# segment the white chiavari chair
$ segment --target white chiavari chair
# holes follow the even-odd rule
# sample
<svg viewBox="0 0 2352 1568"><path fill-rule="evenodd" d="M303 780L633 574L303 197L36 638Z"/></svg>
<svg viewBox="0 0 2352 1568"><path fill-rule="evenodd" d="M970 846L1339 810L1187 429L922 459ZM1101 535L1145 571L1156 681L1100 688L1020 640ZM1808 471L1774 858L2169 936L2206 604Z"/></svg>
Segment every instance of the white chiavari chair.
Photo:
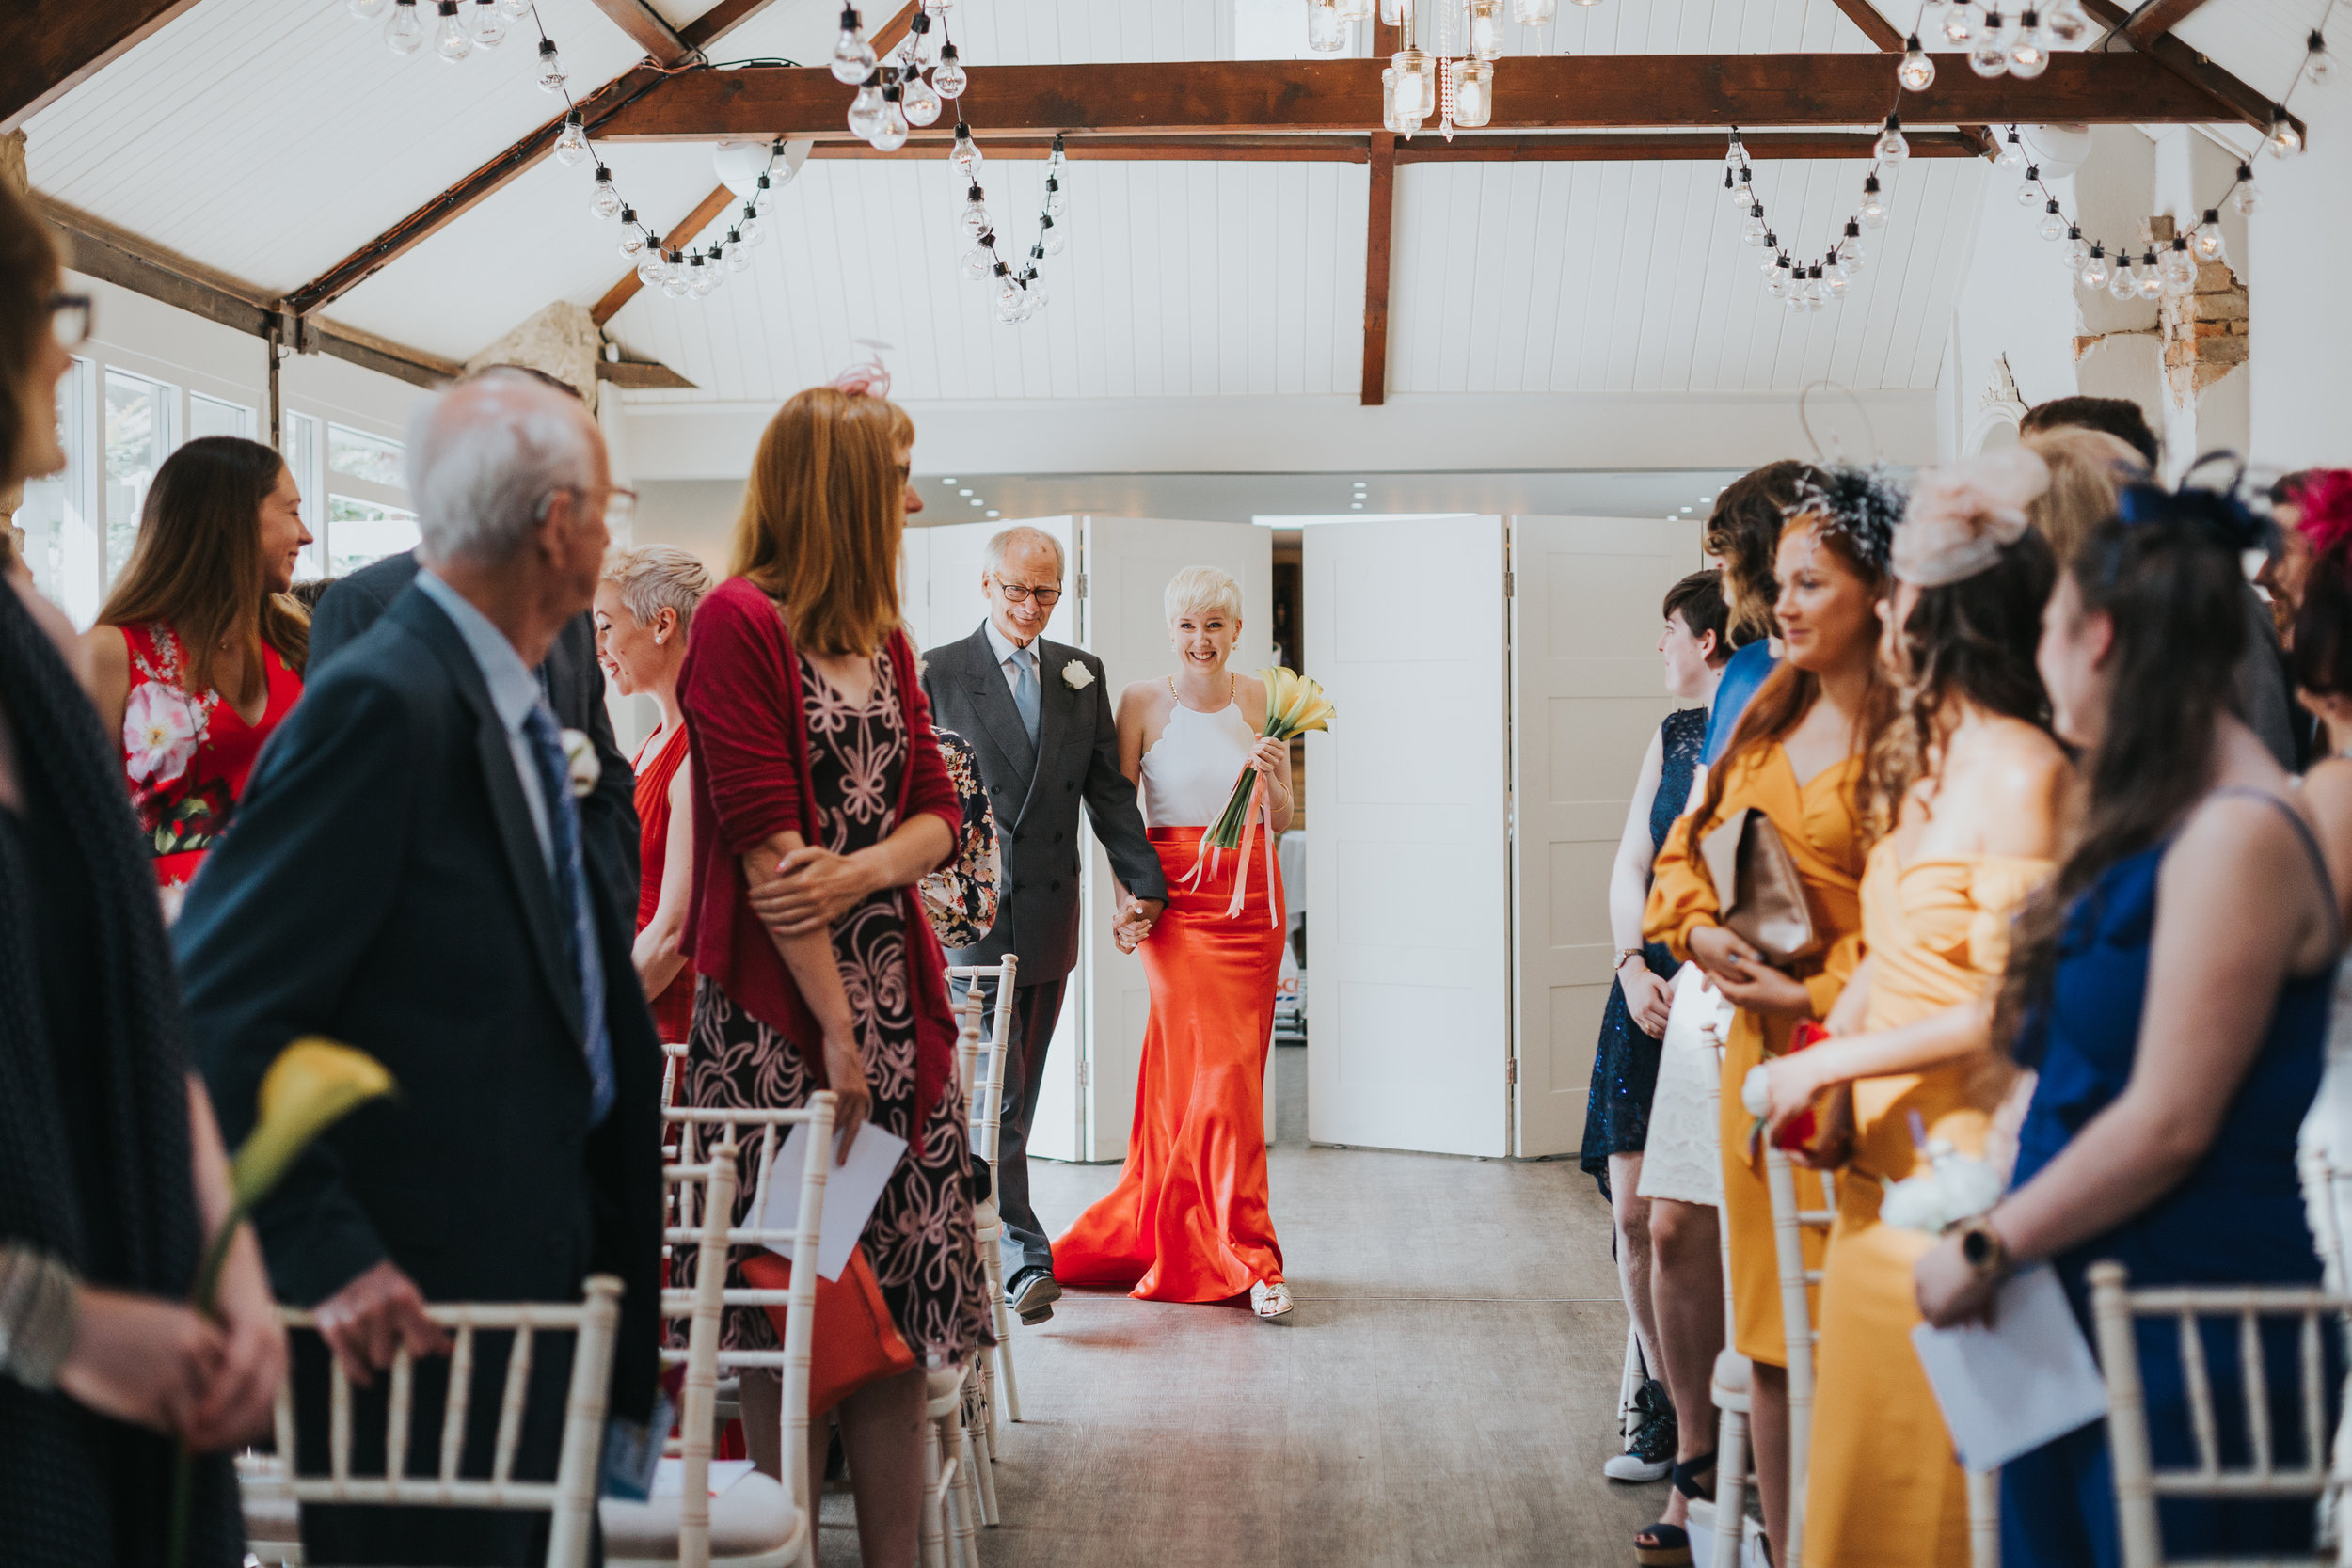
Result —
<svg viewBox="0 0 2352 1568"><path fill-rule="evenodd" d="M608 1568L780 1568L788 1562L814 1568L817 1499L808 1492L809 1402L817 1273L797 1265L787 1290L727 1286L728 1251L791 1242L796 1259L818 1257L836 1101L821 1091L798 1109L667 1108L662 1116L675 1132L677 1158L668 1164L664 1241L674 1259L691 1245L698 1250L694 1284L663 1291L663 1318L688 1323L688 1347L663 1351L663 1363L687 1367L675 1452L681 1462L681 1494L641 1504L606 1500L603 1510ZM754 1471L712 1499L707 1476L717 1434L717 1385L722 1368L774 1370L782 1373L782 1482ZM777 1160L788 1131L803 1124L810 1133L800 1171L798 1212L789 1229L765 1227ZM781 1351L723 1350L719 1340L725 1308L787 1309ZM754 1195L743 1224L733 1223L741 1153L748 1145L755 1156Z"/></svg>
<svg viewBox="0 0 2352 1568"><path fill-rule="evenodd" d="M388 1378L384 1475L353 1472L353 1387L339 1363L329 1361L328 1472L318 1476L296 1470L297 1430L292 1381L281 1384L276 1406L276 1459L240 1466L248 1519L288 1519L288 1508L310 1504L388 1504L414 1508L458 1508L546 1511L551 1515L547 1568L579 1568L587 1561L598 1483L607 1397L623 1286L615 1276L598 1275L585 1281L581 1303L428 1304L426 1316L452 1334L453 1347L440 1425L437 1466L434 1475L408 1474L414 1410L414 1361L405 1348L396 1352ZM522 1430L536 1338L543 1333L570 1334L575 1338L556 1474L551 1481L517 1481L513 1474ZM468 1474L465 1449L478 1334L511 1334L489 1474ZM317 1332L311 1312L281 1308L280 1317L290 1332ZM280 1544L274 1530L263 1543L272 1562L301 1561L299 1550Z"/></svg>
<svg viewBox="0 0 2352 1568"><path fill-rule="evenodd" d="M1803 1533L1815 1383L1814 1354L1820 1336L1813 1323L1813 1295L1822 1282L1823 1271L1805 1266L1804 1248L1805 1229L1827 1231L1836 1220L1836 1173L1820 1173L1826 1206L1820 1209L1801 1208L1793 1165L1787 1153L1768 1141L1765 1145L1767 1184L1771 1204L1787 1352L1789 1513L1786 1535L1786 1568L1801 1568Z"/></svg>
<svg viewBox="0 0 2352 1568"><path fill-rule="evenodd" d="M999 1144L1009 1037L1013 1022L1017 958L1008 953L998 965L950 967L949 978L967 983L959 1011L963 1039L977 1045L977 1072L967 1080L973 1150L991 1169L992 1192L976 1215L980 1254L991 1300L992 1322L997 1342L993 1357L996 1384L1001 1386L1006 1415L1017 1424L1022 1418L1011 1348L1010 1317L1005 1305L1001 1263ZM981 1034L982 981L993 981L996 1000L992 1028ZM992 1401L991 1441L994 1439Z"/></svg>
<svg viewBox="0 0 2352 1568"><path fill-rule="evenodd" d="M2109 1259L2090 1268L2091 1315L2109 1402L2106 1425L2124 1568L2162 1568L2165 1560L2158 1522L2159 1498L2193 1497L2242 1499L2306 1497L2340 1514L2352 1472L2328 1440L2325 1402L2327 1370L2323 1343L2328 1323L2342 1323L2352 1301L2342 1293L2311 1287L2161 1287L2131 1291L2123 1265ZM2137 1320L2166 1319L2174 1323L2197 1461L2190 1468L2155 1468L2137 1349ZM2224 1467L2219 1453L2217 1416L2201 1321L2234 1318L2249 1463ZM2301 1464L2289 1467L2278 1456L2269 1401L2269 1371L2261 1336L2264 1319L2297 1321L2296 1369L2302 1418ZM2352 1568L2352 1532L2342 1532L2332 1554L2291 1560ZM2281 1561L2266 1557L2203 1560L2201 1568Z"/></svg>

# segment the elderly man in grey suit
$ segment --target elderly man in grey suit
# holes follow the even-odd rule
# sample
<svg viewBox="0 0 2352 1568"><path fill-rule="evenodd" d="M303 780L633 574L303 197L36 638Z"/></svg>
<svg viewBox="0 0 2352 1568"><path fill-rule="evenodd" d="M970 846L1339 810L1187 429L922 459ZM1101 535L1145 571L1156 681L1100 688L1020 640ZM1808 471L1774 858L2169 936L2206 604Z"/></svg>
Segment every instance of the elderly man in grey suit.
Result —
<svg viewBox="0 0 2352 1568"><path fill-rule="evenodd" d="M979 945L949 953L954 964L993 964L1009 952L1018 958L1013 1028L1009 1043L997 1171L1008 1303L1028 1323L1044 1321L1061 1291L1053 1275L1052 1249L1029 1199L1025 1146L1050 1040L1078 949L1081 879L1079 813L1082 802L1124 894L1119 925L1139 937L1165 907L1166 887L1157 854L1146 836L1135 787L1120 770L1113 705L1099 657L1042 637L1061 593L1065 563L1059 541L1034 528L1015 527L996 534L986 546L981 581L989 616L969 638L927 651L924 683L935 723L971 742L1004 846L1006 885L994 928Z"/></svg>

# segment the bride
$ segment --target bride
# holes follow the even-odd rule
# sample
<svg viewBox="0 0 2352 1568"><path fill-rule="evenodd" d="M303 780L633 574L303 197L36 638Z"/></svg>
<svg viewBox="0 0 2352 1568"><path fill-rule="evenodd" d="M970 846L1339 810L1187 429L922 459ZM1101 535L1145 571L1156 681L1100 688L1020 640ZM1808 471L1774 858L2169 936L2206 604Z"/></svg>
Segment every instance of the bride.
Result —
<svg viewBox="0 0 2352 1568"><path fill-rule="evenodd" d="M1183 569L1168 582L1164 600L1179 673L1125 688L1116 709L1121 770L1141 788L1149 835L1167 873L1170 902L1139 944L1152 995L1126 1161L1119 1184L1053 1244L1057 1276L1066 1284L1129 1287L1136 1299L1208 1303L1247 1295L1259 1317L1279 1320L1293 1311L1268 1208L1263 1091L1285 923L1279 886L1269 887L1264 855L1225 852L1194 879L1201 837L1222 812L1244 766L1263 776L1275 833L1288 827L1294 808L1287 744L1263 737L1265 684L1227 668L1242 623L1239 584L1213 566ZM1247 890L1239 915L1228 915L1237 877ZM1139 942L1122 928L1120 947L1136 951Z"/></svg>

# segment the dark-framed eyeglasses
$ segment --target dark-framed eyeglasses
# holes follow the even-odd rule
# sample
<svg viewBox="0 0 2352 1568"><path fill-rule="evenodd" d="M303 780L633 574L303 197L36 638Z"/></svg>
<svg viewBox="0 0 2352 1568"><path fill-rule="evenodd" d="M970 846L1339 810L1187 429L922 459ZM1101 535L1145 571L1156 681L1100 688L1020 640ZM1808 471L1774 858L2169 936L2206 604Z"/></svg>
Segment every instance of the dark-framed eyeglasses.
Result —
<svg viewBox="0 0 2352 1568"><path fill-rule="evenodd" d="M997 585L1009 602L1018 604L1034 599L1042 608L1050 609L1057 605L1063 593L1059 587L1032 587L1000 581Z"/></svg>
<svg viewBox="0 0 2352 1568"><path fill-rule="evenodd" d="M69 350L82 345L89 338L93 317L93 301L90 295L54 293L47 300L53 336L58 346Z"/></svg>

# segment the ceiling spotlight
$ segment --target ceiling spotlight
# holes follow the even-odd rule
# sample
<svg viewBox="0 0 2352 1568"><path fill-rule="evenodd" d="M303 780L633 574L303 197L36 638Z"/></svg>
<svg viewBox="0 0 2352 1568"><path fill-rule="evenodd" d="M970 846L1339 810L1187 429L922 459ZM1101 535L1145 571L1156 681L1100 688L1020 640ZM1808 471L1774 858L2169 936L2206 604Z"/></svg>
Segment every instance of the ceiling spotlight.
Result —
<svg viewBox="0 0 2352 1568"><path fill-rule="evenodd" d="M940 483L946 485L955 485L958 482L956 478L952 476L946 476L941 479Z"/></svg>
<svg viewBox="0 0 2352 1568"><path fill-rule="evenodd" d="M996 518L1000 516L1000 512L996 510L987 510L985 515L989 518Z"/></svg>
<svg viewBox="0 0 2352 1568"><path fill-rule="evenodd" d="M1680 508L1680 512L1686 515L1692 513L1693 508L1690 506L1685 506Z"/></svg>
<svg viewBox="0 0 2352 1568"><path fill-rule="evenodd" d="M959 489L958 494L962 497L971 497L974 493L970 487Z"/></svg>
<svg viewBox="0 0 2352 1568"><path fill-rule="evenodd" d="M1359 510L1363 509L1363 502L1360 501L1351 502L1351 509L1356 510Z"/></svg>
<svg viewBox="0 0 2352 1568"><path fill-rule="evenodd" d="M980 507L985 504L981 499L974 498L967 503L974 507Z"/></svg>

